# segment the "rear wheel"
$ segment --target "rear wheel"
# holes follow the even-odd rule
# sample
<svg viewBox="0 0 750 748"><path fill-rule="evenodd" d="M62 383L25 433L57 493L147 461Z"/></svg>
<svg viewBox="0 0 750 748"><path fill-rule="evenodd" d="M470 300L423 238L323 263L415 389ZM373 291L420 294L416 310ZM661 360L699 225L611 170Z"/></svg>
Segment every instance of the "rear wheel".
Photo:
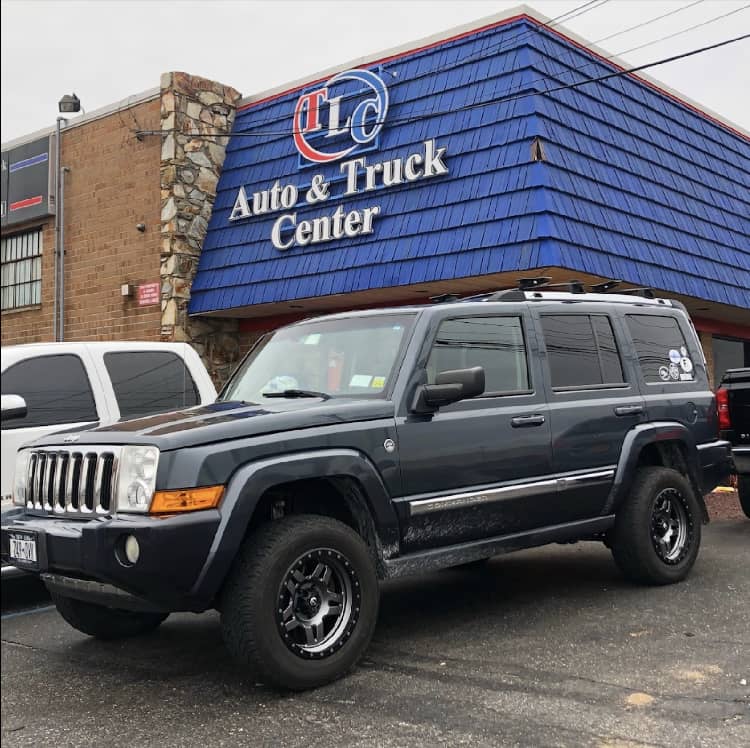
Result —
<svg viewBox="0 0 750 748"><path fill-rule="evenodd" d="M683 580L694 564L698 554L701 540L701 511L692 487L686 478L675 470L661 467L648 467L639 470L628 498L618 511L610 542L615 561L626 577L637 582L657 585L674 583Z"/></svg>
<svg viewBox="0 0 750 748"><path fill-rule="evenodd" d="M741 507L745 515L750 519L750 476L744 475L740 475L738 478L738 496Z"/></svg>
<svg viewBox="0 0 750 748"><path fill-rule="evenodd" d="M258 672L265 681L284 688L299 690L316 687L341 677L356 664L370 642L377 619L379 591L374 562L363 539L340 521L315 515L296 515L259 527L245 542L226 583L221 598L221 618L224 641L234 658Z"/></svg>
<svg viewBox="0 0 750 748"><path fill-rule="evenodd" d="M132 637L149 632L155 629L168 617L169 613L131 611L111 608L52 593L52 599L58 611L67 623L81 632L93 637L106 640Z"/></svg>

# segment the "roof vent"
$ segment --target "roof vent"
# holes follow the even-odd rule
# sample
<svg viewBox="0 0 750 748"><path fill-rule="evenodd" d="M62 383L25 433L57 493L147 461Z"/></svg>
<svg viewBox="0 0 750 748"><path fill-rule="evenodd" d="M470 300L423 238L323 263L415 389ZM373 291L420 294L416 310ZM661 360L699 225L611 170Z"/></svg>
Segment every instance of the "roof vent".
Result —
<svg viewBox="0 0 750 748"><path fill-rule="evenodd" d="M531 147L531 159L533 162L542 161L547 161L546 154L543 142L539 137L535 137L532 142Z"/></svg>

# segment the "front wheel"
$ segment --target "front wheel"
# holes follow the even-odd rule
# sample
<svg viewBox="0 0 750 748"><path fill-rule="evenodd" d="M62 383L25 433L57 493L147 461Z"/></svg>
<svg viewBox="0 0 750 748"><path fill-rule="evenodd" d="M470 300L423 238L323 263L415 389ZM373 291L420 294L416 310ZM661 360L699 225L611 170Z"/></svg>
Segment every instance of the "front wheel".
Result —
<svg viewBox="0 0 750 748"><path fill-rule="evenodd" d="M742 509L745 515L750 519L750 476L746 475L740 475L738 478L738 485L737 483L739 501Z"/></svg>
<svg viewBox="0 0 750 748"><path fill-rule="evenodd" d="M222 631L228 649L235 659L259 673L264 680L277 686L294 690L313 688L341 677L355 665L369 644L377 620L379 591L374 562L363 539L347 526L336 520L315 515L295 515L263 525L247 538L223 589L220 602Z"/></svg>
<svg viewBox="0 0 750 748"><path fill-rule="evenodd" d="M107 640L131 637L147 633L155 629L168 617L169 613L145 612L133 611L111 608L52 593L52 599L58 611L65 621L80 632L99 639Z"/></svg>
<svg viewBox="0 0 750 748"><path fill-rule="evenodd" d="M639 469L630 493L617 513L614 527L609 539L615 561L626 577L636 582L655 585L671 584L683 580L696 562L701 540L701 510L692 487L683 475L672 469L660 467L648 467Z"/></svg>

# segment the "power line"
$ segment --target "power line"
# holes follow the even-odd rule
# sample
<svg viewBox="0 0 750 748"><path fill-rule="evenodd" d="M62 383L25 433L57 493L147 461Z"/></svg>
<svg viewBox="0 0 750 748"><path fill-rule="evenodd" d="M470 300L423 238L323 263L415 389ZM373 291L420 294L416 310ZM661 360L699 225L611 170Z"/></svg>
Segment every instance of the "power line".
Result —
<svg viewBox="0 0 750 748"><path fill-rule="evenodd" d="M729 45L750 38L750 32L743 35L698 48L640 65L616 71L596 77L551 88L489 98L482 101L446 110L423 112L404 118L397 118L389 120L389 124L411 122L430 116L438 116L473 109L498 103L517 100L529 97L549 94L580 87L586 85L628 75L654 67L684 59ZM232 133L230 137L259 137L295 134L293 130L276 130L274 131L239 132ZM194 134L190 137L197 138L206 137L211 138L218 137L215 135ZM163 134L161 131L141 132L141 134ZM370 124L384 124L383 119ZM345 126L340 129L351 129L351 126Z"/></svg>
<svg viewBox="0 0 750 748"><path fill-rule="evenodd" d="M458 58L452 62L426 70L410 78L410 83L432 75L436 75L456 67L501 51L512 43L514 48L518 47L519 42L526 38L539 33L542 28L551 29L564 21L566 22L598 8L611 0L588 0L588 1L545 22L540 21L533 27L511 37L502 39L492 44ZM279 117L269 117L256 120L252 123L253 127L267 123L276 121ZM396 77L392 72L385 70L390 76ZM695 0L699 3L704 0Z"/></svg>
<svg viewBox="0 0 750 748"><path fill-rule="evenodd" d="M602 59L589 62L567 71L562 71L560 75L572 74L611 60L620 56L675 37L710 24L744 10L748 9L750 3L739 8L703 21L687 28L611 55ZM489 55L494 48L498 53L503 45L512 41L517 43L524 37L537 33L543 29L550 29L556 20L569 14L562 14L548 23L525 32L508 40L503 40L482 51L484 56ZM639 28L703 2L705 0L695 0L694 2L629 28L592 42L592 44L597 44L603 41ZM410 83L428 75L438 74L459 64L464 64L478 53L474 52L441 68L434 68L410 79ZM234 132L233 136L251 137L278 134L289 134L290 131L279 132L259 131L252 132ZM535 83L548 80L548 76L525 81L522 86L518 86L505 93L510 94L514 91L518 91ZM593 9L590 2L568 11L573 14L578 9L576 16ZM402 119L391 119L390 123L408 121L419 116L431 116L431 112L423 112L422 114ZM274 117L256 121L253 126L278 119ZM599 3L595 8L602 4L602 0L592 0ZM383 124L377 121L370 124ZM344 126L342 130L352 128ZM569 16L566 21L575 16ZM296 134L293 129L290 134Z"/></svg>
<svg viewBox="0 0 750 748"><path fill-rule="evenodd" d="M705 2L705 0L695 0L690 3L653 18L614 33L608 35L592 42L592 44L598 44L629 32L638 29L665 18L684 11L694 6Z"/></svg>

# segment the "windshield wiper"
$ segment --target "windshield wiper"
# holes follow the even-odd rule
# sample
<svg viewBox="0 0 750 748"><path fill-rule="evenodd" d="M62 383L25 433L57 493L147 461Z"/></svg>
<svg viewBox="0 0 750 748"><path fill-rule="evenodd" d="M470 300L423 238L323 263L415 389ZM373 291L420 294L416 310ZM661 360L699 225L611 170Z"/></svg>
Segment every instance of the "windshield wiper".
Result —
<svg viewBox="0 0 750 748"><path fill-rule="evenodd" d="M263 397L272 398L320 398L325 400L330 399L330 395L326 393L309 390L297 389L287 389L280 392L275 392L261 393Z"/></svg>

